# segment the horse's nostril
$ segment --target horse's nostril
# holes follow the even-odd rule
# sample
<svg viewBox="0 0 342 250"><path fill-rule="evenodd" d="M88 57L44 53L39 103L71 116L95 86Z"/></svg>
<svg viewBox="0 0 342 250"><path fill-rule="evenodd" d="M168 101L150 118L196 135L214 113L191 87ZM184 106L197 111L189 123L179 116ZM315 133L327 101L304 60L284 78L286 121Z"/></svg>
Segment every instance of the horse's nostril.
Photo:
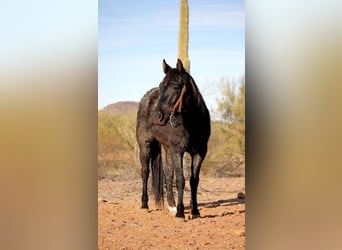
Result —
<svg viewBox="0 0 342 250"><path fill-rule="evenodd" d="M158 112L158 121L161 122L164 116L163 115L161 112Z"/></svg>

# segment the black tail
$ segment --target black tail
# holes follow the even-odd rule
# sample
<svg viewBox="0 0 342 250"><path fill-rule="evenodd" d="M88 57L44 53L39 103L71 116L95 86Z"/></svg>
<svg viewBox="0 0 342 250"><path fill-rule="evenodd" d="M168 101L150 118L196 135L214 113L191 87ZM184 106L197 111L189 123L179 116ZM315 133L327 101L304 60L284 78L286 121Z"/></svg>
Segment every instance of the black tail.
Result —
<svg viewBox="0 0 342 250"><path fill-rule="evenodd" d="M152 150L151 158L152 178L152 184L154 195L156 206L158 209L162 209L164 205L163 186L163 169L162 165L161 148L160 144L157 142L153 145Z"/></svg>

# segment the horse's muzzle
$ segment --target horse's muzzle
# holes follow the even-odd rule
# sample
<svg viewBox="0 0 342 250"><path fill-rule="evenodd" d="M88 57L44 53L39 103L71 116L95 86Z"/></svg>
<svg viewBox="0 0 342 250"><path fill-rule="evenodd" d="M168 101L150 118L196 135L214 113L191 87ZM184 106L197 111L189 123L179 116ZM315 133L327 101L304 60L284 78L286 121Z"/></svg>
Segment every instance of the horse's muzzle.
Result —
<svg viewBox="0 0 342 250"><path fill-rule="evenodd" d="M158 122L162 122L164 115L160 112L158 112Z"/></svg>

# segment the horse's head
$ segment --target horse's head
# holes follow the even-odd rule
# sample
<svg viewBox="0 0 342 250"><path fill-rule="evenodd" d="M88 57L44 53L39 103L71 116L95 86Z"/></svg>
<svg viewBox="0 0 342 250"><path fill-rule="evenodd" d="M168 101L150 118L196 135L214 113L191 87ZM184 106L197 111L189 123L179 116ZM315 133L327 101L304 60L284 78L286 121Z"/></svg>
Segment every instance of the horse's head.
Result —
<svg viewBox="0 0 342 250"><path fill-rule="evenodd" d="M178 59L176 68L171 68L163 59L163 68L165 76L159 86L160 94L159 100L157 105L158 125L165 125L171 113L171 112L176 113L176 112L181 113L182 111L182 106L185 100L187 91L187 87L191 77L185 70L181 61Z"/></svg>

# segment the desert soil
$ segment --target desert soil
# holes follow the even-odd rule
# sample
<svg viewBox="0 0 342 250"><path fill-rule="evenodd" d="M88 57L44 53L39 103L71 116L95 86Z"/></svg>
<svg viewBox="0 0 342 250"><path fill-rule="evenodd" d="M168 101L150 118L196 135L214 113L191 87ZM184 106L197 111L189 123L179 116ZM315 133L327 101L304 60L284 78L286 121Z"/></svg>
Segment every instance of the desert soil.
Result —
<svg viewBox="0 0 342 250"><path fill-rule="evenodd" d="M199 184L198 195L199 209L202 216L192 219L189 208L190 194L189 182L187 180L184 194L185 214L185 219L177 218L166 210L157 210L154 205L153 194L149 194L149 209L140 209L141 180L121 182L105 179L98 181L98 249L245 249L245 200L236 198L239 192L245 193L245 181L244 177L234 178L208 178L202 177Z"/></svg>

